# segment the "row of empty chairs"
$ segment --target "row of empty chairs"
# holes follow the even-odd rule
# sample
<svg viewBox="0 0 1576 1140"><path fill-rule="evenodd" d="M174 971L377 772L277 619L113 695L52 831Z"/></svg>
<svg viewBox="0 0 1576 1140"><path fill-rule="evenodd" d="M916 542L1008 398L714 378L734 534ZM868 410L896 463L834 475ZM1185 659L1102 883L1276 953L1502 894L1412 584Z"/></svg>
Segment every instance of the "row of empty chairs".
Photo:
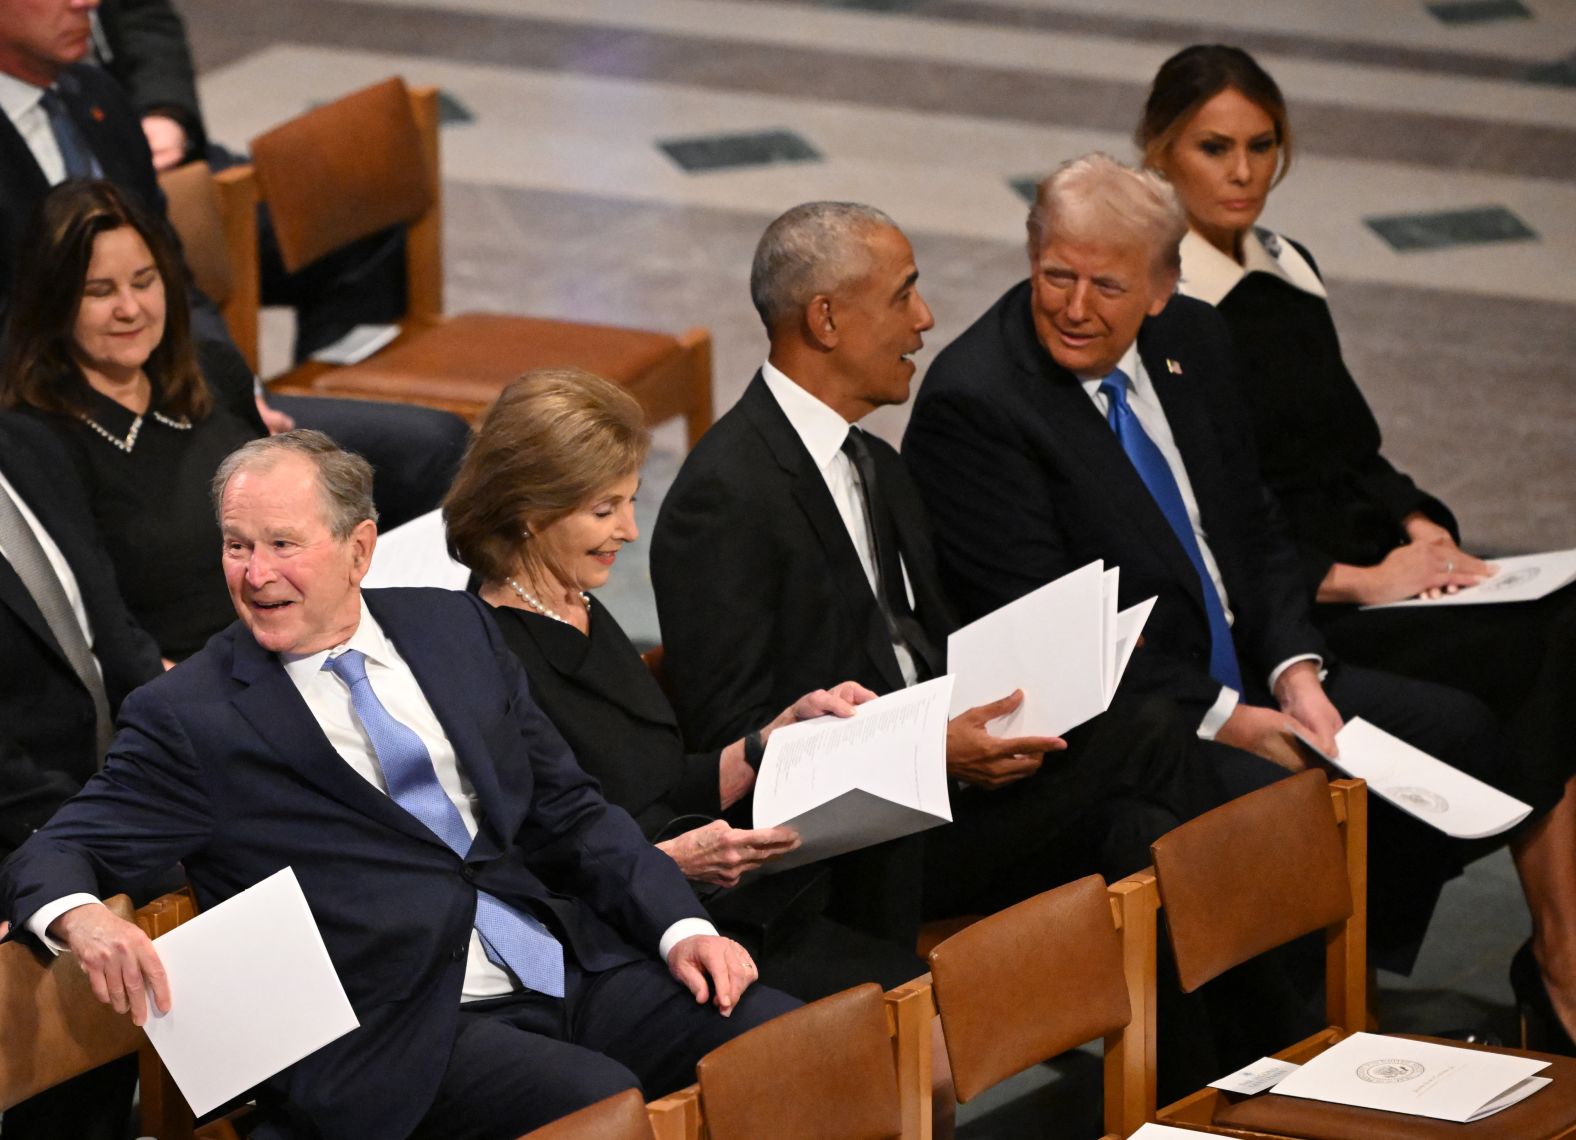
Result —
<svg viewBox="0 0 1576 1140"><path fill-rule="evenodd" d="M478 419L506 384L531 368L575 365L620 383L639 401L650 423L682 417L691 446L712 422L710 334L698 326L677 336L642 329L495 313L444 314L438 91L430 87L411 89L395 77L312 110L252 140L252 163L212 174L202 163L178 169L160 178L196 283L219 304L232 336L255 372L259 362L259 289L256 204L266 201L284 267L291 273L357 240L398 226L405 231L407 307L397 339L365 361L344 367L310 360L269 382L274 391L422 404ZM358 140L354 149L336 144L347 137Z"/></svg>

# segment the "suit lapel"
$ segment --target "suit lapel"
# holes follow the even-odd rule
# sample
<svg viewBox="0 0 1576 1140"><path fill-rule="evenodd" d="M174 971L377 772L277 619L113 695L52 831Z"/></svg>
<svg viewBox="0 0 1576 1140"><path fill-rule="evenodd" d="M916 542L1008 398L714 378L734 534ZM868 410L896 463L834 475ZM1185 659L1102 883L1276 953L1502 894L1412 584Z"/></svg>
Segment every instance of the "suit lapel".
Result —
<svg viewBox="0 0 1576 1140"><path fill-rule="evenodd" d="M35 473L25 459L14 453L20 449L17 441L8 432L4 439L6 455L0 457L0 469L59 548L75 574L78 563L72 556L72 543L51 510L52 496L47 489L34 486ZM49 627L36 602L7 559L0 557L0 598L74 675L74 669ZM78 590L87 589L79 578ZM9 125L9 120L0 114L0 119Z"/></svg>
<svg viewBox="0 0 1576 1140"><path fill-rule="evenodd" d="M758 371L741 400L741 406L790 482L794 499L817 536L850 624L856 629L863 628L866 653L893 691L906 685L880 609L851 538L822 475Z"/></svg>
<svg viewBox="0 0 1576 1140"><path fill-rule="evenodd" d="M412 838L442 845L442 840L355 771L335 751L275 655L262 649L243 626L234 626L232 678L245 687L231 701L242 717L247 720L276 755L326 795Z"/></svg>
<svg viewBox="0 0 1576 1140"><path fill-rule="evenodd" d="M677 718L670 704L643 664L635 665L639 654L604 606L593 596L590 603L591 633L587 644L575 647L584 651L576 660L564 647L575 644L562 636L565 632L538 620L521 620L517 623L533 641L545 662L568 683L592 692L611 706L637 719L678 730ZM641 672L650 683L642 683ZM629 668L619 668L627 662Z"/></svg>
<svg viewBox="0 0 1576 1140"><path fill-rule="evenodd" d="M1219 500L1215 490L1224 478L1214 431L1204 402L1188 389L1189 380L1185 372L1175 373L1170 369L1171 359L1163 355L1165 346L1155 343L1157 337L1140 332L1139 344L1140 354L1172 430L1173 439L1180 453L1197 501L1206 535L1211 532L1208 505ZM1176 360L1177 367L1183 367L1186 361Z"/></svg>

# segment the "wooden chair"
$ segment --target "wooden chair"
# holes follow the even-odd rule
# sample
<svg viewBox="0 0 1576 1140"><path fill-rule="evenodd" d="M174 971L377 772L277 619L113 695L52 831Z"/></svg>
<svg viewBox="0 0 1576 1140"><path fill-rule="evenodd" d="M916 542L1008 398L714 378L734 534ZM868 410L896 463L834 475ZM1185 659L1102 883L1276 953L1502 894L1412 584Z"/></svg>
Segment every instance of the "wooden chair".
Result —
<svg viewBox="0 0 1576 1140"><path fill-rule="evenodd" d="M1012 1075L1096 1038L1105 1039L1105 1126L1110 1137L1125 1136L1144 1122L1143 1075L1129 1073L1135 1052L1127 1032L1133 1018L1123 966L1122 943L1105 883L1096 875L1054 889L976 922L931 950L929 958L934 999L940 1015L959 1101L964 1103ZM1144 937L1144 931L1128 932L1129 937Z"/></svg>
<svg viewBox="0 0 1576 1140"><path fill-rule="evenodd" d="M653 1140L654 1135L647 1113L645 1101L637 1090L628 1089L526 1134L519 1140Z"/></svg>
<svg viewBox="0 0 1576 1140"><path fill-rule="evenodd" d="M193 283L216 303L236 345L254 372L258 371L260 286L257 223L258 186L251 166L232 167L215 175L203 161L172 169L158 178L167 200L169 219L182 244Z"/></svg>
<svg viewBox="0 0 1576 1140"><path fill-rule="evenodd" d="M308 112L261 135L251 143L253 159L286 270L293 271L354 240L402 224L406 231L408 304L400 338L365 362L341 368L310 361L272 382L280 390L426 404L478 419L505 385L532 367L575 365L622 384L639 400L650 423L683 416L692 446L711 423L711 337L705 329L693 328L677 337L663 333L576 322L478 313L444 317L437 91L429 87L410 91L395 77Z"/></svg>
<svg viewBox="0 0 1576 1140"><path fill-rule="evenodd" d="M696 1065L706 1135L712 1140L752 1140L766 1134L809 1140L892 1140L903 1135L903 1118L894 1052L880 988L868 983L830 996L778 1017L712 1051Z"/></svg>
<svg viewBox="0 0 1576 1140"><path fill-rule="evenodd" d="M1366 1025L1366 785L1346 779L1329 784L1321 771L1308 771L1253 792L1182 825L1153 844L1154 870L1119 883L1122 902L1136 914L1163 909L1182 986L1189 993L1233 966L1304 935L1323 930L1326 947L1327 1027L1276 1055L1301 1064ZM1553 1063L1543 1074L1555 1082L1523 1102L1475 1124L1461 1124L1268 1094L1245 1098L1207 1088L1158 1111L1159 1122L1218 1134L1245 1137L1292 1137L1335 1140L1361 1136L1398 1140L1505 1138L1540 1140L1576 1135L1576 1059L1538 1055ZM1151 1006L1155 983L1153 940L1136 947L1138 982Z"/></svg>

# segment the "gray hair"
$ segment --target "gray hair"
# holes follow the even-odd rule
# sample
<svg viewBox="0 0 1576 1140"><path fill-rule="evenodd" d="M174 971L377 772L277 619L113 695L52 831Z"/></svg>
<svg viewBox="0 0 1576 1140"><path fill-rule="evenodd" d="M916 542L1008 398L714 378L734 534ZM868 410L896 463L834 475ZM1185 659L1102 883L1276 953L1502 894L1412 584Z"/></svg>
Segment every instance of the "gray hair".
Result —
<svg viewBox="0 0 1576 1140"><path fill-rule="evenodd" d="M1187 216L1170 184L1156 172L1132 168L1103 153L1095 152L1066 162L1040 182L1027 221L1029 256L1035 261L1052 234L1073 239L1112 238L1138 242L1152 251L1152 270L1158 275L1174 275L1180 271L1179 243L1188 230Z"/></svg>
<svg viewBox="0 0 1576 1140"><path fill-rule="evenodd" d="M300 455L315 467L325 522L336 539L345 540L362 520L378 521L378 513L373 501L373 474L371 465L360 455L343 450L327 435L311 429L299 429L250 441L228 455L220 464L210 484L211 498L222 529L223 494L230 479L239 472L269 469L288 455Z"/></svg>
<svg viewBox="0 0 1576 1140"><path fill-rule="evenodd" d="M768 331L798 313L817 295L834 293L870 272L871 258L864 237L873 229L898 227L885 212L870 206L851 202L817 201L795 206L770 223L757 245L752 264L750 283L752 301Z"/></svg>

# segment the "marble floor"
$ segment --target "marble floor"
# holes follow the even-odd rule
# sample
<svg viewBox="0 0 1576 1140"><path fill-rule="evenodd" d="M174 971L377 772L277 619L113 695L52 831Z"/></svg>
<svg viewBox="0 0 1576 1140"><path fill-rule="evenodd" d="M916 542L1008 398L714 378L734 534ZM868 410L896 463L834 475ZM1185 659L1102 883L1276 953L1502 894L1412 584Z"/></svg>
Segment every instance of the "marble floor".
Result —
<svg viewBox="0 0 1576 1140"><path fill-rule="evenodd" d="M1188 42L1223 39L1252 49L1286 89L1299 148L1295 170L1273 199L1265 222L1306 242L1321 260L1348 358L1385 429L1387 456L1456 508L1469 546L1496 554L1576 545L1576 15L1566 0L1101 0L267 0L177 0L191 31L211 135L235 147L298 111L393 73L443 89L447 305L610 321L673 330L704 323L716 337L716 408L728 408L764 355L765 341L746 294L750 250L770 217L805 198L854 198L882 206L909 231L936 321L921 366L1024 272L1022 184L1094 147L1126 157L1147 80L1162 59ZM1437 934L1412 980L1386 978L1387 1027L1424 1030L1485 1021L1510 1030L1505 966L1527 923L1507 857L1484 859L1450 889ZM963 1111L967 1136L1092 1135L1081 1115L1096 1066L1074 1062L1044 1068ZM639 640L660 640L638 543L604 598ZM640 506L648 524L682 457L682 434L672 424L659 431ZM284 364L289 325L270 317L264 366ZM869 422L896 441L907 413L894 407Z"/></svg>

